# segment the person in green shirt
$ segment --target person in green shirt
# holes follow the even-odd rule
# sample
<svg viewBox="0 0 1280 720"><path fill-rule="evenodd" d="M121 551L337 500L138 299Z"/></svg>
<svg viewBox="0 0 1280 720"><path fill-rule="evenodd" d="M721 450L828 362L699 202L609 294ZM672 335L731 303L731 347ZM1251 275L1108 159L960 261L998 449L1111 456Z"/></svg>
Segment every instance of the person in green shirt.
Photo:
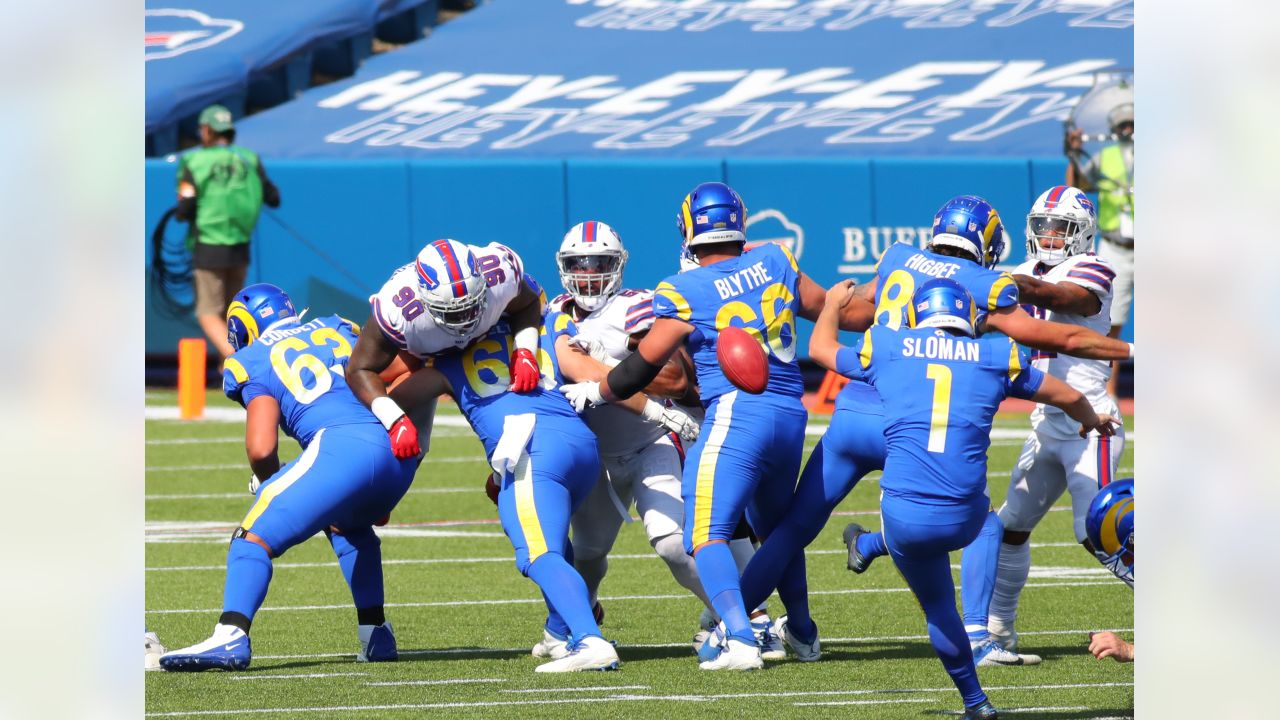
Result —
<svg viewBox="0 0 1280 720"><path fill-rule="evenodd" d="M280 192L269 179L257 154L234 144L235 131L230 110L220 105L211 105L201 112L199 119L201 147L182 156L178 170L178 206L174 217L190 224L186 242L192 254L193 278L196 298L195 313L201 328L225 360L234 350L228 342L225 314L234 293L244 285L250 257L249 242L263 204L273 208L280 205Z"/></svg>
<svg viewBox="0 0 1280 720"><path fill-rule="evenodd" d="M1069 160L1065 183L1087 192L1098 191L1098 255L1111 261L1116 270L1111 308L1111 336L1117 338L1128 317L1133 300L1134 266L1134 103L1126 102L1115 106L1108 115L1108 123L1116 140L1089 159L1083 168L1079 165L1083 142L1082 132L1077 128L1067 136L1067 153ZM1109 393L1115 397L1118 372L1113 364L1113 371L1107 387Z"/></svg>

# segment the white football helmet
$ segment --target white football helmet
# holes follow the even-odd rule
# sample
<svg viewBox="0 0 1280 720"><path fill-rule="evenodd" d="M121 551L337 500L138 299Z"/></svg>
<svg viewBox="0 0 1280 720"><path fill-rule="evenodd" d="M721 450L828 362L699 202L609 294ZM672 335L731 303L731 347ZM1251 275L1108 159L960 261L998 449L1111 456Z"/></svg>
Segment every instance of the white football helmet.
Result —
<svg viewBox="0 0 1280 720"><path fill-rule="evenodd" d="M600 307L610 298L622 289L622 275L628 256L618 233L608 225L602 222L591 220L573 226L565 235L557 255L557 263L562 284L573 298L576 305L586 312L592 312Z"/></svg>
<svg viewBox="0 0 1280 720"><path fill-rule="evenodd" d="M687 243L682 244L679 258L680 270L681 273L689 271L701 267L697 258L690 249Z"/></svg>
<svg viewBox="0 0 1280 720"><path fill-rule="evenodd" d="M420 251L415 262L419 285L419 295L428 313L440 328L456 337L465 337L475 329L483 315L487 299L487 284L470 246L451 239L440 239L429 244Z"/></svg>
<svg viewBox="0 0 1280 720"><path fill-rule="evenodd" d="M1067 257L1091 251L1097 230L1096 211L1091 200L1081 190L1068 186L1057 186L1044 192L1035 202L1027 217L1026 233L1028 258L1033 258L1047 266L1052 267L1062 263Z"/></svg>

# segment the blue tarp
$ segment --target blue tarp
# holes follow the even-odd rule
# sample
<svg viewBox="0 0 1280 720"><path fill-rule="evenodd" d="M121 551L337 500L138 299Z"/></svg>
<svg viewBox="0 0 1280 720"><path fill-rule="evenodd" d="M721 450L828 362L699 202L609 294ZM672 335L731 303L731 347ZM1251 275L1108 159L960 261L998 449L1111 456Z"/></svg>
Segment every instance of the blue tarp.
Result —
<svg viewBox="0 0 1280 720"><path fill-rule="evenodd" d="M209 103L244 93L252 75L274 68L292 56L316 46L373 30L376 21L419 3L423 0L308 0L304 2L263 2L259 0L187 0L176 6L163 0L147 0L145 13L146 131L150 134L197 112Z"/></svg>
<svg viewBox="0 0 1280 720"><path fill-rule="evenodd" d="M1133 2L1100 0L674 0L500 0L443 25L430 39L369 60L353 78L310 90L299 99L247 119L240 131L244 143L270 157L589 156L635 157L705 156L1047 156L1061 153L1061 123L1097 71L1133 67Z"/></svg>

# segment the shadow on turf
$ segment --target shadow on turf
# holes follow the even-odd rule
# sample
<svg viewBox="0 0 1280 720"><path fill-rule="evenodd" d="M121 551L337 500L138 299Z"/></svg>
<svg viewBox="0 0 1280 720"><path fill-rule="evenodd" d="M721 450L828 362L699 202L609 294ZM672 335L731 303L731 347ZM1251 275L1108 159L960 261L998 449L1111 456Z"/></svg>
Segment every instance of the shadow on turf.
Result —
<svg viewBox="0 0 1280 720"><path fill-rule="evenodd" d="M996 707L1001 710L1001 718L1006 716L1020 720L1090 720L1101 717L1133 717L1134 711L1132 707L1121 709L1116 708L1062 709L1049 709L1030 711L1019 710L1018 706L1011 706L1007 708L997 702ZM925 710L922 714L930 716L954 717L963 714L956 711L934 710Z"/></svg>

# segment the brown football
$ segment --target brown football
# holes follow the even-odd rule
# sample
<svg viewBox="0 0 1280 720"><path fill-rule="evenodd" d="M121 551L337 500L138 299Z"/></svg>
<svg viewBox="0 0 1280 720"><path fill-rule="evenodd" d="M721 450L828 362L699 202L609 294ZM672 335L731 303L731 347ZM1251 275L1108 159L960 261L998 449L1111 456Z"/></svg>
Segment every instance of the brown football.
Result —
<svg viewBox="0 0 1280 720"><path fill-rule="evenodd" d="M761 394L768 384L769 372L767 357L762 346L751 334L736 326L729 326L719 332L717 340L717 359L727 379L739 389L752 394Z"/></svg>

